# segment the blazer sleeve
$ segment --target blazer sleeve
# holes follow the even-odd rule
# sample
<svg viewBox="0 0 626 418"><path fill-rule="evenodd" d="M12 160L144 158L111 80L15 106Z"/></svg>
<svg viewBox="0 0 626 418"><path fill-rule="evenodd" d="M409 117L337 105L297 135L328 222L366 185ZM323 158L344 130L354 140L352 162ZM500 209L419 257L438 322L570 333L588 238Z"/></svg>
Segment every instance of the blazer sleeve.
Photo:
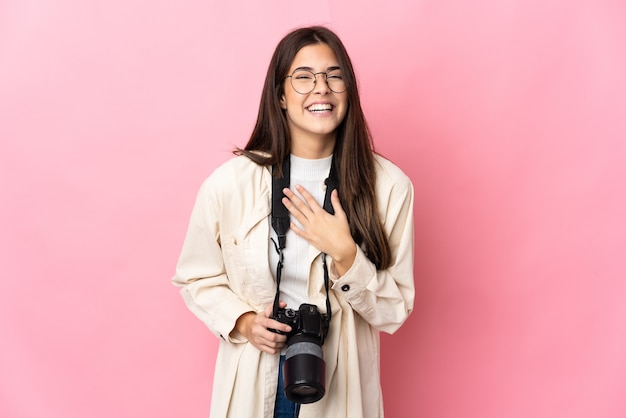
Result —
<svg viewBox="0 0 626 418"><path fill-rule="evenodd" d="M379 178L380 186L377 186L377 196L382 214L384 227L388 235L392 253L392 264L386 270L378 270L361 249L357 247L357 253L353 266L340 278L333 267L331 270L332 288L336 295L349 303L352 309L376 329L389 333L395 332L406 320L413 309L414 297L414 279L413 268L414 246L413 205L414 190L409 178L401 172L399 168L392 166L391 175L385 173Z"/></svg>
<svg viewBox="0 0 626 418"><path fill-rule="evenodd" d="M244 337L235 333L231 334L238 318L246 312L255 310L231 290L224 262L220 237L220 223L223 201L224 183L215 172L200 187L191 215L188 228L176 269L175 276L171 279L173 284L181 288L181 294L187 306L210 330L216 336L230 342L247 342Z"/></svg>

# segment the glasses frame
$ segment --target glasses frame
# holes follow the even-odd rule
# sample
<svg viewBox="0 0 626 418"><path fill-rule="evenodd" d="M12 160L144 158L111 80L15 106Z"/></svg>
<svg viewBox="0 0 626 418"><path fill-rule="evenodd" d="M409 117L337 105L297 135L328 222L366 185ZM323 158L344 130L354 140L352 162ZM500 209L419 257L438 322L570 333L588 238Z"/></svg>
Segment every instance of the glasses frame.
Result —
<svg viewBox="0 0 626 418"><path fill-rule="evenodd" d="M324 80L330 91L336 94L344 93L347 89L346 85L344 90L340 91L335 91L331 86L328 81L328 72L336 71L339 69L333 69L329 71L315 73L315 72L305 69L301 68L297 68L291 74L286 76L286 78L290 78L290 83L294 91L299 94L304 95L309 94L315 89L317 81L317 75L324 74ZM305 72L309 73L313 75L313 85L311 89L307 92L303 93L297 90L293 84L293 75L297 72ZM345 80L343 84L345 85Z"/></svg>

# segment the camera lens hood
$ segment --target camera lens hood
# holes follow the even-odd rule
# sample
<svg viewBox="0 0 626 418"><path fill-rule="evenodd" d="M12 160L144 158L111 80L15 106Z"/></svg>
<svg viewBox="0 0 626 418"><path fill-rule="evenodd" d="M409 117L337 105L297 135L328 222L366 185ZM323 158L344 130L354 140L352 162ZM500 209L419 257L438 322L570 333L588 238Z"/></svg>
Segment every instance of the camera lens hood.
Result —
<svg viewBox="0 0 626 418"><path fill-rule="evenodd" d="M321 356L313 354L306 354L305 351L315 345L310 343L299 343L298 345L305 345L310 347L299 347L305 349L300 352L287 358L283 366L283 372L285 387L285 394L287 398L296 403L303 404L313 403L321 399L325 393L325 363Z"/></svg>

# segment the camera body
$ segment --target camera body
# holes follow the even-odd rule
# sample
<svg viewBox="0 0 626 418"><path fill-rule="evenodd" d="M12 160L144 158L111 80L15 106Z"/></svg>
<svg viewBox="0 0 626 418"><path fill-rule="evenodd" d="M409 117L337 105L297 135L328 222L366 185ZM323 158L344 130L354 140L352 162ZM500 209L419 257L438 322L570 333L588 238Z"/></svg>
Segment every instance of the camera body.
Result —
<svg viewBox="0 0 626 418"><path fill-rule="evenodd" d="M291 337L299 335L307 336L312 339L318 339L321 346L328 331L325 322L325 315L320 313L316 305L308 304L301 304L298 310L294 310L289 308L282 308L278 309L273 319L288 325L292 328L291 332L287 333L278 330L274 330L274 332L288 336L287 344L288 346Z"/></svg>
<svg viewBox="0 0 626 418"><path fill-rule="evenodd" d="M293 328L288 334L277 330L271 330L277 333L287 335L285 355L285 362L283 366L283 371L285 394L293 402L302 404L316 402L324 396L325 390L325 364L323 357L322 345L328 332L328 320L326 316L320 313L316 305L303 304L296 310L285 308L278 309L272 318Z"/></svg>

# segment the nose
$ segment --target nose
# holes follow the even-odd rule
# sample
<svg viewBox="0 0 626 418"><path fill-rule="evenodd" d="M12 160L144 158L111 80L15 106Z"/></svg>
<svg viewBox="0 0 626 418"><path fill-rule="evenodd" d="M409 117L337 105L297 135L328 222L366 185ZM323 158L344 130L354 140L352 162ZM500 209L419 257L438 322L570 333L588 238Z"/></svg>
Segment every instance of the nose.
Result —
<svg viewBox="0 0 626 418"><path fill-rule="evenodd" d="M315 78L315 82L313 92L316 93L323 94L327 94L331 91L328 85L326 77L326 73L322 72L314 74Z"/></svg>

